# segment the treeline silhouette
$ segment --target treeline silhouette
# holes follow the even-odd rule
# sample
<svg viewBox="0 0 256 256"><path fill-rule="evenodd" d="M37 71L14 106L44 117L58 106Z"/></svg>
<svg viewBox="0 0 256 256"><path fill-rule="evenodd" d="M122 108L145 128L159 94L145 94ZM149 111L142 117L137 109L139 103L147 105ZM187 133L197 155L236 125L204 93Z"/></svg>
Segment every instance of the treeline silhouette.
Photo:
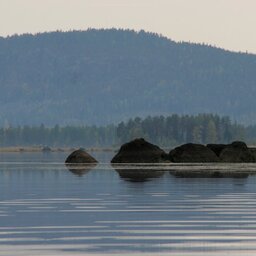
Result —
<svg viewBox="0 0 256 256"><path fill-rule="evenodd" d="M194 116L185 115L181 116L174 114L175 115L164 117L165 116L148 117L144 119L138 118L131 119L125 123L123 122L118 125L117 130L117 136L121 143L129 140L135 137L143 137L159 145L166 146L171 145L175 145L190 142L207 144L208 143L227 143L233 140L245 139L246 132L246 128L241 125L234 123L232 123L229 117L221 117L217 115L207 114L201 114Z"/></svg>
<svg viewBox="0 0 256 256"><path fill-rule="evenodd" d="M28 126L18 127L6 127L0 129L0 146L17 146L21 145L25 146L38 145L56 146L97 147L110 147L119 145L138 137L142 137L156 144L167 147L172 147L180 144L189 142L200 143L228 143L235 140L244 140L248 143L254 143L256 136L256 127L252 126L246 127L231 121L229 117L221 117L217 115L207 114L201 114L194 116L186 115L180 116L175 114L170 116L149 116L143 119L138 117L122 122L117 125L99 126L79 126L81 127L69 126L61 127L58 125L50 128L43 125L35 127Z"/></svg>

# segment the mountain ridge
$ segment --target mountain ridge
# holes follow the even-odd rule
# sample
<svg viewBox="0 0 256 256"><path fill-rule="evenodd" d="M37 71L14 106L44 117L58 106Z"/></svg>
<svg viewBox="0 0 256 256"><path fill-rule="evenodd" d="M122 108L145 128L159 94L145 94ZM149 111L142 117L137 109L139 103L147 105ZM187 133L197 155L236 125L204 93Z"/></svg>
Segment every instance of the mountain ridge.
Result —
<svg viewBox="0 0 256 256"><path fill-rule="evenodd" d="M28 34L4 38L0 38L0 88L2 92L0 96L0 124L8 123L13 125L36 124L54 125L99 124L116 123L135 116L182 114L215 113L222 115L229 115L233 119L251 124L256 117L254 98L256 93L255 80L256 55L244 53L237 53L201 44L179 43L153 33L148 33L143 31L137 32L130 30L104 29L99 30L90 29L86 31L57 32L43 33L32 35Z"/></svg>

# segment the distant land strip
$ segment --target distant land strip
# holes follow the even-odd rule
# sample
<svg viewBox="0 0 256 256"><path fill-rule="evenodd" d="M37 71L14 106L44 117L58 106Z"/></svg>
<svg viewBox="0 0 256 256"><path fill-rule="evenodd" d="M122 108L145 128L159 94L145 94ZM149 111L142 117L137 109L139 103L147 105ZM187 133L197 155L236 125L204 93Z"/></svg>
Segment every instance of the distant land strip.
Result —
<svg viewBox="0 0 256 256"><path fill-rule="evenodd" d="M256 144L256 125L247 126L231 121L230 117L211 114L185 115L174 114L169 116L149 116L144 118L136 117L120 123L103 126L62 126L56 125L52 127L47 127L43 124L39 126L19 126L15 127L9 126L0 128L0 150L17 152L24 151L45 151L50 150L55 151L68 150L72 148L101 149L108 149L117 148L121 145L135 138L144 138L148 141L164 148L171 148L186 143L198 143L202 144L217 143L228 143L239 140L243 141L252 146Z"/></svg>

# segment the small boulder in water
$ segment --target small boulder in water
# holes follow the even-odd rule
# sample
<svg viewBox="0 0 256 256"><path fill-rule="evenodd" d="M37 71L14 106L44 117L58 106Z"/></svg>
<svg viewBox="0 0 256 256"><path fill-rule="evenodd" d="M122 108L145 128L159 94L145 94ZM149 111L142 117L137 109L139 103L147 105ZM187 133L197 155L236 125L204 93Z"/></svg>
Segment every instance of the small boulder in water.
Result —
<svg viewBox="0 0 256 256"><path fill-rule="evenodd" d="M65 163L70 164L88 164L95 163L99 162L85 151L83 150L77 150L73 152L67 157Z"/></svg>

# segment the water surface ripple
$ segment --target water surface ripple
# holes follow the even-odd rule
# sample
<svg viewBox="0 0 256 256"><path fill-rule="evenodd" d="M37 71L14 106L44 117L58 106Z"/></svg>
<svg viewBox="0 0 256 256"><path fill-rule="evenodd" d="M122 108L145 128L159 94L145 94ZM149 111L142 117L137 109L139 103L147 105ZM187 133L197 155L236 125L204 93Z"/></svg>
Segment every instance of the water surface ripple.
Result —
<svg viewBox="0 0 256 256"><path fill-rule="evenodd" d="M255 185L256 177L252 174L256 169L256 165L194 165L158 166L154 165L146 166L121 166L114 168L108 164L100 164L92 169L79 167L68 170L62 163L65 158L64 153L57 156L51 156L50 161L47 157L36 154L25 155L26 161L22 162L21 156L9 155L1 159L0 166L0 255L8 256L33 255L106 255L175 255L256 255L256 189ZM239 170L245 173L247 169L250 173L245 176L222 178L218 177L204 178L197 177L183 178L176 176L173 172L184 170L198 171L206 169L219 170ZM102 155L102 159L106 162L111 155Z"/></svg>

